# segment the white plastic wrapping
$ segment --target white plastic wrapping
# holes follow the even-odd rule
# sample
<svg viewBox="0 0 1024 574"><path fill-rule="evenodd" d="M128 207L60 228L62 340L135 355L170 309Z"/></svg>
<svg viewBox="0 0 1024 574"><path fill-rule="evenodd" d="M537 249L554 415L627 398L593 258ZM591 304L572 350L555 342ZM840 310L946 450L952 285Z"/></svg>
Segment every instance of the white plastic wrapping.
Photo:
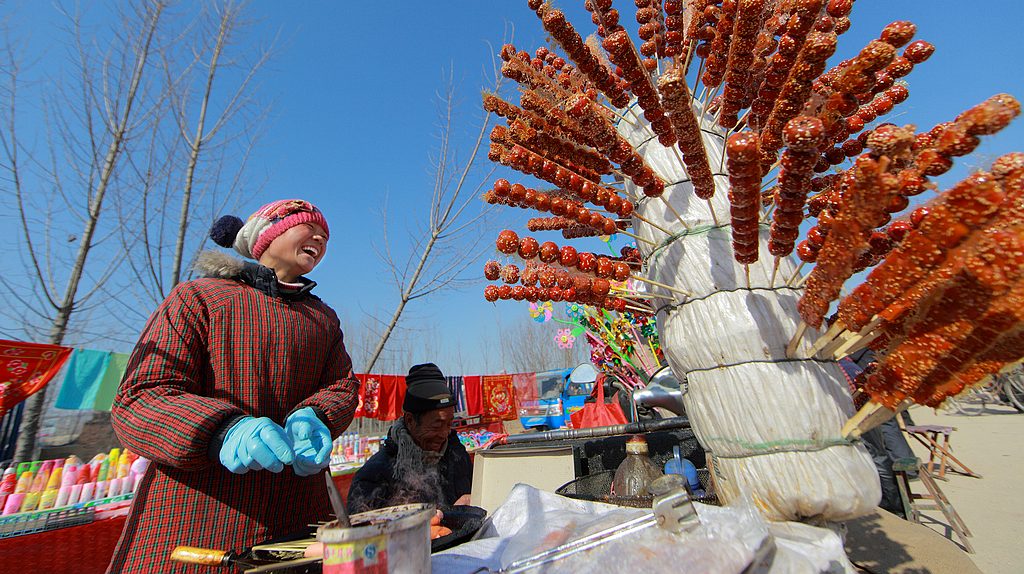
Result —
<svg viewBox="0 0 1024 574"><path fill-rule="evenodd" d="M724 172L724 138L706 117L702 134L716 182L716 193L709 204L694 195L678 150L663 147L650 134L643 119L630 110L618 130L635 145L651 167L667 181L664 199L643 199L633 223L638 235L656 244L637 243L647 262L646 277L689 293L687 302L682 294L649 284L646 290L672 298L655 300L664 306L657 316L663 347L672 371L688 376L688 392L683 399L699 441L714 455L718 494L727 502L748 491L762 510L772 520L826 519L843 521L872 511L881 496L878 478L870 457L861 445L848 443L839 436L842 425L853 413L849 390L837 364L811 360L795 361L785 358L785 348L801 322L796 307L801 291L784 286L797 267L788 257L782 259L772 284L774 258L767 251L768 228L761 226L760 259L746 270L733 259L729 222L728 179ZM817 333L810 329L799 347L807 350ZM642 191L626 181L627 191L642 198ZM678 236L671 239L664 229Z"/></svg>
<svg viewBox="0 0 1024 574"><path fill-rule="evenodd" d="M674 572L721 574L744 572L791 574L832 573L853 573L854 569L847 559L839 536L827 529L796 523L766 523L748 499L740 496L725 508L694 503L701 525L691 532L675 534L654 526L631 532L616 540L605 540L601 545L530 570L547 574L589 572L623 574ZM649 509L635 509L570 499L520 484L513 488L506 500L487 521L475 540L432 556L433 571L449 574L492 572L566 542L652 514Z"/></svg>

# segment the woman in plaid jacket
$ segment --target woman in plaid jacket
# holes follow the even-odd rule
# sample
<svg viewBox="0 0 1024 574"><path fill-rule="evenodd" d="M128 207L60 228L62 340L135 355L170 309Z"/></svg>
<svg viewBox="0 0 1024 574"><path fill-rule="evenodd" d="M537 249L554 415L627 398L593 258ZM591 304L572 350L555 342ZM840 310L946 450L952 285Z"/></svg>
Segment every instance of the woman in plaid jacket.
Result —
<svg viewBox="0 0 1024 574"><path fill-rule="evenodd" d="M112 423L123 445L153 461L142 480L109 572L200 572L208 568L169 562L169 555L176 544L238 551L271 538L307 531L310 524L329 519L329 503L321 471L328 465L332 439L349 426L357 403L358 389L336 313L310 292L316 284L302 276L318 265L326 249L329 229L321 211L304 200L282 200L263 207L243 224L238 218L221 218L210 233L214 240L260 262L245 262L223 254L205 253L197 267L209 277L179 284L151 317L134 350L112 410Z"/></svg>

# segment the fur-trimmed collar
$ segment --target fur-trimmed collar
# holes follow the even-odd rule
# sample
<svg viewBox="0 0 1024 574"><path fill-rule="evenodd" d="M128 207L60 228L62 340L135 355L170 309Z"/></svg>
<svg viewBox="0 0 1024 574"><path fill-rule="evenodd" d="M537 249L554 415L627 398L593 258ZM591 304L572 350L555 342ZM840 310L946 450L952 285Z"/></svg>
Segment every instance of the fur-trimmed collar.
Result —
<svg viewBox="0 0 1024 574"><path fill-rule="evenodd" d="M296 282L302 284L301 288L296 291L284 291L273 269L263 266L256 262L246 261L218 251L203 251L198 255L193 268L207 277L238 280L272 297L280 298L288 300L297 300L307 297L318 298L311 294L311 290L316 286L315 282L304 277L297 278Z"/></svg>

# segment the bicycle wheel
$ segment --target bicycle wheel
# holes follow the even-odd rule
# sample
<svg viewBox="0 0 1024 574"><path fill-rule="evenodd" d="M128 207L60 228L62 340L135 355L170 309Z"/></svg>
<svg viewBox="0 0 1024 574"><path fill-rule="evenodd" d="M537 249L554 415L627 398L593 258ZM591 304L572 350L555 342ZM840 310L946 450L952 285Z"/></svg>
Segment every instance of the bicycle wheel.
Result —
<svg viewBox="0 0 1024 574"><path fill-rule="evenodd" d="M1020 369L1004 375L1003 391L1011 404L1020 412L1024 413L1024 373Z"/></svg>
<svg viewBox="0 0 1024 574"><path fill-rule="evenodd" d="M976 389L969 389L957 396L948 398L946 403L955 413L968 416L976 416L981 414L985 409L985 402L981 393Z"/></svg>

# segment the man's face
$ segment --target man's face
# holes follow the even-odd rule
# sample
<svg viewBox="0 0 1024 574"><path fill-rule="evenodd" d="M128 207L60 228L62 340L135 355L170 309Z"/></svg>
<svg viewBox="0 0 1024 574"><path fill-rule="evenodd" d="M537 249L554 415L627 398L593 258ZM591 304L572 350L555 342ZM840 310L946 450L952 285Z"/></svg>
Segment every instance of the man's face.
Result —
<svg viewBox="0 0 1024 574"><path fill-rule="evenodd" d="M454 407L429 411L422 414L418 423L416 417L409 413L405 413L405 423L414 442L422 449L428 451L440 451L446 442L450 433L452 422L454 418Z"/></svg>
<svg viewBox="0 0 1024 574"><path fill-rule="evenodd" d="M293 282L298 276L308 274L323 258L327 248L327 236L324 230L318 225L314 223L303 223L290 228L271 243L260 257L259 261L262 265L274 269L280 281Z"/></svg>

